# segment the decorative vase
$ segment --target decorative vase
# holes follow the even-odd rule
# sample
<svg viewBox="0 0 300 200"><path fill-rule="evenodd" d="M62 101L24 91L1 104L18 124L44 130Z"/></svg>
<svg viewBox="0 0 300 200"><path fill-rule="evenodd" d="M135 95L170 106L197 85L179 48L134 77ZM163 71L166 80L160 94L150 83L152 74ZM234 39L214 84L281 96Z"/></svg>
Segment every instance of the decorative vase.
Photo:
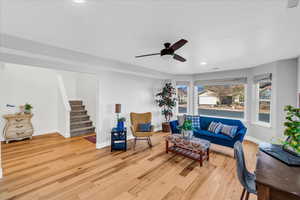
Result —
<svg viewBox="0 0 300 200"><path fill-rule="evenodd" d="M24 105L20 105L19 107L20 113L25 113L25 106Z"/></svg>
<svg viewBox="0 0 300 200"><path fill-rule="evenodd" d="M117 126L118 131L119 130L123 130L124 128L124 121L118 121Z"/></svg>
<svg viewBox="0 0 300 200"><path fill-rule="evenodd" d="M170 132L171 131L169 122L166 122L162 123L162 132Z"/></svg>
<svg viewBox="0 0 300 200"><path fill-rule="evenodd" d="M183 138L187 139L191 139L193 136L193 131L191 130L182 130L182 133L181 131Z"/></svg>

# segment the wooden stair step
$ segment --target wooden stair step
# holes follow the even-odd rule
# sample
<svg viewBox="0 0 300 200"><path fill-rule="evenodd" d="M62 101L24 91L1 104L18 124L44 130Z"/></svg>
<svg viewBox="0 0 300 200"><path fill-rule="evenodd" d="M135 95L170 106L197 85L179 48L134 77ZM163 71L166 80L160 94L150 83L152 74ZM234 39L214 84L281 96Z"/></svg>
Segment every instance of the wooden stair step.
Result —
<svg viewBox="0 0 300 200"><path fill-rule="evenodd" d="M85 106L83 105L71 105L71 109L72 111L79 110L85 110Z"/></svg>
<svg viewBox="0 0 300 200"><path fill-rule="evenodd" d="M75 125L80 124L89 123L93 122L90 120L86 120L84 121L72 122L71 125Z"/></svg>
<svg viewBox="0 0 300 200"><path fill-rule="evenodd" d="M75 116L71 116L70 119L71 123L83 121L86 121L90 119L91 118L87 115L77 115Z"/></svg>
<svg viewBox="0 0 300 200"><path fill-rule="evenodd" d="M74 129L71 130L71 132L75 132L80 131L87 130L95 128L94 126L89 126L91 127L86 127Z"/></svg>
<svg viewBox="0 0 300 200"><path fill-rule="evenodd" d="M81 105L84 103L80 100L70 100L69 102L71 106L77 105Z"/></svg>
<svg viewBox="0 0 300 200"><path fill-rule="evenodd" d="M87 127L81 128L71 129L71 136L77 136L87 134L96 132L95 131L95 127L93 126L89 126L91 127Z"/></svg>
<svg viewBox="0 0 300 200"><path fill-rule="evenodd" d="M81 128L85 127L89 127L93 125L93 122L90 120L87 120L83 121L71 122L71 126L70 124L71 129Z"/></svg>

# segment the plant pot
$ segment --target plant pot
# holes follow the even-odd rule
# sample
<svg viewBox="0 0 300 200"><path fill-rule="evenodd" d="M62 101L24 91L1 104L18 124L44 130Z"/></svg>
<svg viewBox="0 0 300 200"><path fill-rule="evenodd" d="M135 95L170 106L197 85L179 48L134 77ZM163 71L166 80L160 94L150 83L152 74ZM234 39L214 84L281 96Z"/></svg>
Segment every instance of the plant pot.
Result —
<svg viewBox="0 0 300 200"><path fill-rule="evenodd" d="M118 131L119 130L123 130L124 128L124 121L118 121L117 126Z"/></svg>
<svg viewBox="0 0 300 200"><path fill-rule="evenodd" d="M31 110L26 110L25 108L24 113L27 114L31 114Z"/></svg>
<svg viewBox="0 0 300 200"><path fill-rule="evenodd" d="M162 123L162 132L170 132L171 130L169 122L166 122Z"/></svg>
<svg viewBox="0 0 300 200"><path fill-rule="evenodd" d="M182 130L181 133L183 137L183 138L187 139L191 139L193 136L193 131L191 130Z"/></svg>

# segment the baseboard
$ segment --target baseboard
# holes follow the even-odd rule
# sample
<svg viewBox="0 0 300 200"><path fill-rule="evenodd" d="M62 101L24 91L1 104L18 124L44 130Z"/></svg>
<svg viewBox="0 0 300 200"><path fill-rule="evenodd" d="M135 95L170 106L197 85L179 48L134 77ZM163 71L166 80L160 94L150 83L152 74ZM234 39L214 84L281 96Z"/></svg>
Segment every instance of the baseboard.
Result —
<svg viewBox="0 0 300 200"><path fill-rule="evenodd" d="M98 143L96 143L96 149L101 149L105 147L110 146L110 141L106 141L108 142Z"/></svg>
<svg viewBox="0 0 300 200"><path fill-rule="evenodd" d="M3 172L1 167L0 169L0 178L4 177L3 176Z"/></svg>
<svg viewBox="0 0 300 200"><path fill-rule="evenodd" d="M38 136L52 134L56 133L60 134L58 130L52 130L50 131L36 132L32 135L34 136Z"/></svg>
<svg viewBox="0 0 300 200"><path fill-rule="evenodd" d="M264 142L263 141L254 137L250 136L246 136L245 139L246 140L253 142L257 144Z"/></svg>

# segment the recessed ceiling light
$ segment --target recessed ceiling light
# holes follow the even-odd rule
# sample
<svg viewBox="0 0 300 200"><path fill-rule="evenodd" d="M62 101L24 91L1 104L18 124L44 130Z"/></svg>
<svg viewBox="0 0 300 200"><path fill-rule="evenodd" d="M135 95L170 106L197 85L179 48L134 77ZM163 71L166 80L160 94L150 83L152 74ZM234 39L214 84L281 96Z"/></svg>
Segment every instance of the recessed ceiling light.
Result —
<svg viewBox="0 0 300 200"><path fill-rule="evenodd" d="M200 65L207 65L207 63L205 62L201 62Z"/></svg>
<svg viewBox="0 0 300 200"><path fill-rule="evenodd" d="M81 3L86 3L86 0L73 0L74 3L83 4Z"/></svg>

